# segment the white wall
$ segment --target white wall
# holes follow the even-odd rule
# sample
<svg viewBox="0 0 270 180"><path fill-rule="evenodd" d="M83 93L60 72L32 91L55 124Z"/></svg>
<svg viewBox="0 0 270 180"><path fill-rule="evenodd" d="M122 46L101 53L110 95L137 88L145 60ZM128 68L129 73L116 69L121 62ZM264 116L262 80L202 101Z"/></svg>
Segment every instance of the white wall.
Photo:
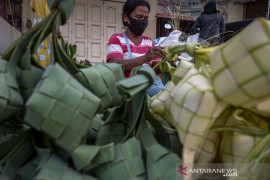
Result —
<svg viewBox="0 0 270 180"><path fill-rule="evenodd" d="M154 40L156 36L156 16L157 0L148 0L149 4L150 2L151 9L148 26L144 34L144 35L148 36ZM231 22L243 20L243 5L241 4L228 3L228 22ZM23 8L22 15L22 31L23 33L27 31L26 24L27 19L29 19L32 21L34 17L34 13L31 11L30 6L30 0L23 0L23 5L22 3ZM126 0L116 0L114 1L122 2L126 2Z"/></svg>
<svg viewBox="0 0 270 180"><path fill-rule="evenodd" d="M148 1L150 5L151 10L149 16L148 26L144 33L144 35L148 36L149 37L153 40L155 40L156 36L156 12L157 4L157 0L148 0Z"/></svg>
<svg viewBox="0 0 270 180"><path fill-rule="evenodd" d="M156 14L157 0L148 0L149 3L151 7L151 10L149 19L149 23L147 28L144 34L144 35L148 36L154 40L155 40L156 34L156 18L155 16ZM32 22L34 17L34 12L31 11L30 6L30 0L23 0L22 7L22 31L23 33L29 30L26 26L26 23L27 19L30 19ZM126 0L115 0L113 1L120 2L126 2ZM111 0L107 0L109 1Z"/></svg>
<svg viewBox="0 0 270 180"><path fill-rule="evenodd" d="M35 15L33 11L30 8L30 0L23 0L22 7L22 32L24 33L28 31L29 30L26 26L27 19L30 19L32 23L33 21L34 15ZM33 27L33 24L32 25Z"/></svg>
<svg viewBox="0 0 270 180"><path fill-rule="evenodd" d="M240 4L230 3L228 5L228 24L229 22L242 21L244 18L244 14L243 9L244 11L244 5Z"/></svg>
<svg viewBox="0 0 270 180"><path fill-rule="evenodd" d="M157 0L148 0L149 4L150 2L151 9L148 26L144 34L144 35L148 36L154 40L155 40L156 34L156 14L157 4ZM228 22L231 22L243 20L243 7L245 7L241 4L238 4L230 3L229 2L227 12L228 10ZM34 17L34 12L31 11L30 6L30 0L23 0L22 9L22 32L24 33L29 30L26 26L27 19L29 19L32 21ZM122 2L126 2L126 0L113 0L115 1Z"/></svg>
<svg viewBox="0 0 270 180"><path fill-rule="evenodd" d="M1 29L0 38L0 53L3 54L3 53L15 40L21 36L21 34L18 30L13 27L2 18L0 16L0 25Z"/></svg>

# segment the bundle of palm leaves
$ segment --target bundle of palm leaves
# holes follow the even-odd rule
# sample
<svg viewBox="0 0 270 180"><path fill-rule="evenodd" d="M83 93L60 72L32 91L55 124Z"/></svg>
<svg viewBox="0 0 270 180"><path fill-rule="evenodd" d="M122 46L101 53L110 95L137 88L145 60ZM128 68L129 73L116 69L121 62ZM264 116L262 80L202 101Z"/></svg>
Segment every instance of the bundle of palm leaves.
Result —
<svg viewBox="0 0 270 180"><path fill-rule="evenodd" d="M269 179L269 160L270 152L269 142L270 85L270 63L269 59L270 51L270 28L269 21L259 17L241 32L225 43L215 47L207 48L203 48L197 44L187 44L165 48L166 57L160 62L162 69L170 72L172 76L171 80L159 94L152 98L151 108L153 115L159 119L164 119L171 123L171 125L177 129L178 135L183 146L183 165L192 169L194 166L207 167L213 163L223 163L224 168L237 168L238 174L231 174L236 179ZM185 51L195 58L195 65L189 62L181 63L176 69L172 69L167 61L175 59L174 57ZM191 178L192 174L188 174L185 178ZM193 178L199 177L194 174ZM202 162L204 165L200 166Z"/></svg>
<svg viewBox="0 0 270 180"><path fill-rule="evenodd" d="M74 63L72 51L69 55L66 45L62 49L57 42L56 30L67 21L72 12L74 4L74 0L47 0L51 13L41 22L13 43L3 55L0 60L0 179L45 179L49 180L70 179L74 180L89 179L113 179L117 180L124 179L182 179L181 174L177 172L181 166L181 146L177 135L170 125L165 122L156 121L149 111L146 93L146 89L154 83L155 72L149 67L141 67L134 69L129 79L124 78L123 68L117 64L101 64L89 67ZM53 34L53 58L55 63L44 69L34 60L33 55L41 42L52 32Z"/></svg>

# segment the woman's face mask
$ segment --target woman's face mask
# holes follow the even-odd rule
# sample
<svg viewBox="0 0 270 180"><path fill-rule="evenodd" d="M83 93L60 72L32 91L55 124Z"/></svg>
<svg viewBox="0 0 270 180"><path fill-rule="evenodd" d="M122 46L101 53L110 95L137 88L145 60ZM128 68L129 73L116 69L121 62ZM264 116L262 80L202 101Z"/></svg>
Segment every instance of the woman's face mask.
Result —
<svg viewBox="0 0 270 180"><path fill-rule="evenodd" d="M128 28L129 28L132 33L138 36L141 36L145 30L148 24L148 20L138 20L133 18L129 16L128 17L130 21L130 24L127 23Z"/></svg>

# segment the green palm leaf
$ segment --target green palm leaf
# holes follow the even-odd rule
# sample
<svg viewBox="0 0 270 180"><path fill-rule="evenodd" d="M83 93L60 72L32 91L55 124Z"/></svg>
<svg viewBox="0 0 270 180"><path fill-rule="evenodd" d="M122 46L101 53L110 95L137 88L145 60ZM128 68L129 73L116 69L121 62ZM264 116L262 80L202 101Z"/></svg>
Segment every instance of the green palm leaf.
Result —
<svg viewBox="0 0 270 180"><path fill-rule="evenodd" d="M104 123L101 119L101 115L99 114L97 114L91 121L89 127L87 135L87 142L85 143L90 144L94 144L96 141L98 134Z"/></svg>
<svg viewBox="0 0 270 180"><path fill-rule="evenodd" d="M115 152L114 145L115 144L111 143L103 146L102 145L100 151L98 153L91 162L91 163L87 165L84 169L84 172L88 172L90 173L94 168L99 167L108 163L112 162L115 158Z"/></svg>
<svg viewBox="0 0 270 180"><path fill-rule="evenodd" d="M181 161L177 155L171 152L170 152L165 148L159 144L158 144L150 130L148 128L145 122L143 121L140 127L139 133L140 139L146 152L146 163L147 175L147 179L151 180L160 179L165 179L163 180L171 179L169 180L178 179L182 179L182 175L178 172L181 166Z"/></svg>
<svg viewBox="0 0 270 180"><path fill-rule="evenodd" d="M36 180L97 180L96 178L89 176L85 174L82 174L70 168L67 163L57 157L58 156L52 155L44 155L40 161L38 168L36 170L36 176L33 178Z"/></svg>
<svg viewBox="0 0 270 180"><path fill-rule="evenodd" d="M0 115L1 113L0 119L0 123L2 123L5 119L6 118L14 113L19 110L20 110L23 104L23 100L21 96L18 91L19 91L19 87L17 81L16 82L15 72L12 74L8 72L8 67L10 63L4 60L0 59L0 107Z"/></svg>
<svg viewBox="0 0 270 180"><path fill-rule="evenodd" d="M11 139L10 139L4 143L0 144L1 149L0 152L0 157L2 157L0 161L0 164L2 167L0 171L0 179L1 179L6 176L7 177L11 179L15 178L16 173L20 168L31 156L34 151L34 149L32 146L32 140L31 136L33 135L33 131L31 130L27 130L29 131L24 132L18 136Z"/></svg>
<svg viewBox="0 0 270 180"><path fill-rule="evenodd" d="M133 69L131 73L131 77L125 80L123 80L117 83L117 87L122 95L128 100L138 93L145 90L153 84L155 79L155 73L151 67L146 66L142 66L142 67L133 68Z"/></svg>
<svg viewBox="0 0 270 180"><path fill-rule="evenodd" d="M103 145L111 143L119 143L124 139L128 129L127 106L125 105L112 109L113 110L109 111L109 115L107 119L105 121L103 125L98 133L96 144L99 145Z"/></svg>
<svg viewBox="0 0 270 180"><path fill-rule="evenodd" d="M45 132L56 141L56 143L69 152L71 152L81 144L82 138L86 136L91 119L95 116L100 106L100 100L85 88L76 80L59 66L58 64L48 67L44 73L41 80L36 87L33 93L26 103L27 110L25 118L25 122L37 130Z"/></svg>
<svg viewBox="0 0 270 180"><path fill-rule="evenodd" d="M26 53L25 51L24 55L19 63L19 69L20 67L19 74L19 80L18 80L20 88L21 93L24 100L25 102L29 98L34 89L36 85L40 79L44 71L42 68L35 66L31 65L31 53L29 48L27 48ZM32 62L36 62L34 59Z"/></svg>
<svg viewBox="0 0 270 180"><path fill-rule="evenodd" d="M144 161L143 163L141 148L140 142L135 138L131 138L124 143L115 145L114 149L115 151L115 156L114 160L101 166L100 166L95 169L95 173L98 178L102 180L106 180L108 179L112 180L127 179L142 179L140 180L146 179L145 174Z"/></svg>
<svg viewBox="0 0 270 180"><path fill-rule="evenodd" d="M107 108L118 106L122 104L122 98L118 92L116 88L116 83L119 81L124 79L123 71L122 67L118 64L113 63L110 63L106 64L100 64L87 68L85 68L81 69L81 71L89 82L89 85L85 87L88 89L101 99L101 105L102 109L100 110L103 110Z"/></svg>

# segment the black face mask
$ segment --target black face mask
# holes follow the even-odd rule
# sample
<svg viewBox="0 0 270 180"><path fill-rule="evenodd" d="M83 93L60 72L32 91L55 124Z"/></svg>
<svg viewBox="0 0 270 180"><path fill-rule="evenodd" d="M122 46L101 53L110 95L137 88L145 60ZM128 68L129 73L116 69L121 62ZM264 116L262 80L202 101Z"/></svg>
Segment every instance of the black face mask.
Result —
<svg viewBox="0 0 270 180"><path fill-rule="evenodd" d="M138 36L141 36L145 30L148 24L148 20L137 20L128 16L130 21L130 24L127 23L128 28L129 28L132 33Z"/></svg>

